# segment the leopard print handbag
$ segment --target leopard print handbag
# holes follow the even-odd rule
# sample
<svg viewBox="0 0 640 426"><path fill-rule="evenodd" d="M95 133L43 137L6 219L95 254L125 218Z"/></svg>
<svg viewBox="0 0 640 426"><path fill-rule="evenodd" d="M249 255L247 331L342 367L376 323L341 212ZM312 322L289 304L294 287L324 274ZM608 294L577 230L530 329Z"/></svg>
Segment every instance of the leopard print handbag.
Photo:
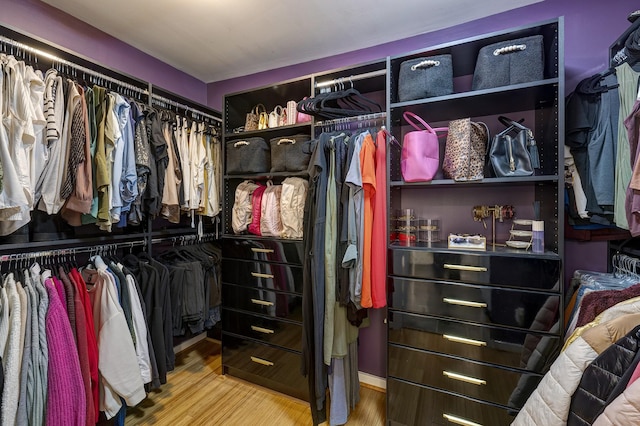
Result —
<svg viewBox="0 0 640 426"><path fill-rule="evenodd" d="M484 178L484 172L486 149L489 138L489 131L487 127L484 123L471 121L470 118L452 120L449 124L449 131L446 142L443 163L443 172L446 177L458 181L467 181L480 180Z"/></svg>

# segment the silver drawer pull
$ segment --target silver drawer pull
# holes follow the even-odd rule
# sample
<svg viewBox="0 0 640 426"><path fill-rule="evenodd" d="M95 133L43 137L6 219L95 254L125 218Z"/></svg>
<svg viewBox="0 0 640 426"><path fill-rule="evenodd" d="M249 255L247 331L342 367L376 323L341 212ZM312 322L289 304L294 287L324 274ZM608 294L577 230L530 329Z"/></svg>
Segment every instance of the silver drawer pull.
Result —
<svg viewBox="0 0 640 426"><path fill-rule="evenodd" d="M251 250L256 253L274 253L274 251L273 249L269 249L252 247Z"/></svg>
<svg viewBox="0 0 640 426"><path fill-rule="evenodd" d="M454 305L477 308L486 308L488 304L481 302L477 302L457 299L449 298L443 298L443 302Z"/></svg>
<svg viewBox="0 0 640 426"><path fill-rule="evenodd" d="M473 266L466 265L450 264L445 264L443 265L445 269L456 270L466 271L477 272L487 272L487 268L485 267Z"/></svg>
<svg viewBox="0 0 640 426"><path fill-rule="evenodd" d="M464 426L483 426L483 425L455 416L448 414L444 413L446 414L443 414L443 418L452 423L453 423Z"/></svg>
<svg viewBox="0 0 640 426"><path fill-rule="evenodd" d="M266 334L273 334L276 332L273 330L257 326L252 325L251 328L254 331Z"/></svg>
<svg viewBox="0 0 640 426"><path fill-rule="evenodd" d="M274 277L274 275L270 274L259 273L255 272L251 272L252 277L261 278L273 279Z"/></svg>
<svg viewBox="0 0 640 426"><path fill-rule="evenodd" d="M451 379L461 381L472 384L477 385L486 385L486 381L485 380L472 377L452 372L447 371L443 371L443 375Z"/></svg>
<svg viewBox="0 0 640 426"><path fill-rule="evenodd" d="M257 357L251 356L251 361L265 366L274 366L274 363L270 361L262 359Z"/></svg>
<svg viewBox="0 0 640 426"><path fill-rule="evenodd" d="M481 347L483 346L487 346L487 343L483 341L475 340L457 336L444 334L442 337L447 340L458 343Z"/></svg>
<svg viewBox="0 0 640 426"><path fill-rule="evenodd" d="M254 304L264 306L272 306L275 304L272 302L266 301L258 299L251 299L251 302Z"/></svg>

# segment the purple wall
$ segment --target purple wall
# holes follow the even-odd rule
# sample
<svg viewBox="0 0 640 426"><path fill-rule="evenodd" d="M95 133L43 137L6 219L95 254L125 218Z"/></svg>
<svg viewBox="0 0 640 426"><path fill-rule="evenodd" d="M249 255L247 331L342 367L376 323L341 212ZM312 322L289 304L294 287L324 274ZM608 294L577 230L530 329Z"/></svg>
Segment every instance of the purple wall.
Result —
<svg viewBox="0 0 640 426"><path fill-rule="evenodd" d="M456 40L536 22L561 16L565 16L565 65L567 86L570 90L583 78L605 68L608 61L608 47L629 25L626 16L632 11L637 9L637 3L630 0L607 2L599 0L586 0L578 2L574 0L547 0L542 2L467 23L405 39L347 53L290 66L209 84L208 89L208 105L221 111L223 95L327 70L375 60Z"/></svg>
<svg viewBox="0 0 640 426"><path fill-rule="evenodd" d="M207 100L206 94L207 88L205 83L91 26L63 12L37 0L1 0L0 25L40 38L65 49L89 58L97 63L148 82L202 104L206 104Z"/></svg>
<svg viewBox="0 0 640 426"><path fill-rule="evenodd" d="M532 5L453 27L374 47L286 67L208 84L208 105L221 111L223 95L327 70L379 59L455 40L563 16L565 20L565 62L566 94L570 92L580 80L607 67L609 47L630 24L625 17L639 6L630 0L610 2L598 0L587 0L579 2L572 0L548 0ZM386 376L386 323L386 310L370 310L371 327L361 330L359 358L360 370L382 377ZM567 278L576 268L607 271L607 243L586 243L566 242L565 269Z"/></svg>

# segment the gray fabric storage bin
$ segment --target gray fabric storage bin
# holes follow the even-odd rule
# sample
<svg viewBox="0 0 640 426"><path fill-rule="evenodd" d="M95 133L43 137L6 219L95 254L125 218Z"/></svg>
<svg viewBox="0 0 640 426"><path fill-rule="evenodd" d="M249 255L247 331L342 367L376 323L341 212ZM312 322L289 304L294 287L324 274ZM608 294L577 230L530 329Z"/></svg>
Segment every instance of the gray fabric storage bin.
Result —
<svg viewBox="0 0 640 426"><path fill-rule="evenodd" d="M544 76L543 35L536 35L492 44L480 49L476 63L473 79L472 90L478 90L542 80Z"/></svg>
<svg viewBox="0 0 640 426"><path fill-rule="evenodd" d="M226 156L226 174L241 174L264 173L268 172L271 163L269 146L263 138L259 137L252 137L248 138L227 141L225 146Z"/></svg>
<svg viewBox="0 0 640 426"><path fill-rule="evenodd" d="M439 55L408 60L401 63L400 68L398 82L398 98L399 102L407 101L446 95L453 93L453 81L452 58L448 53L443 55Z"/></svg>
<svg viewBox="0 0 640 426"><path fill-rule="evenodd" d="M286 136L270 139L271 155L271 172L298 172L307 170L311 155L314 147L309 135L298 134L300 135Z"/></svg>

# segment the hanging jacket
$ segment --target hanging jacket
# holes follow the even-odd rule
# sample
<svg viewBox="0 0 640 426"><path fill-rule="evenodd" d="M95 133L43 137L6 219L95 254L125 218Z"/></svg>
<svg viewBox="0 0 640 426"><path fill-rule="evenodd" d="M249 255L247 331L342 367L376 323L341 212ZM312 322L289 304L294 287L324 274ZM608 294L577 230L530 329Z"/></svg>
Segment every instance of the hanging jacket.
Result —
<svg viewBox="0 0 640 426"><path fill-rule="evenodd" d="M569 413L571 398L579 384L583 373L590 363L601 353L640 323L640 314L618 316L610 321L588 329L571 344L554 362L537 387L518 414L512 425L551 426L556 425L561 426L566 424Z"/></svg>
<svg viewBox="0 0 640 426"><path fill-rule="evenodd" d="M593 424L595 426L624 426L634 424L640 424L640 381L635 380L625 389L623 393L617 396L604 410L597 418Z"/></svg>
<svg viewBox="0 0 640 426"><path fill-rule="evenodd" d="M608 402L613 390L618 384L633 362L638 353L640 342L640 326L636 326L632 331L604 351L588 366L583 375L579 385L572 397L569 415L567 424L570 426L575 425L591 425Z"/></svg>

